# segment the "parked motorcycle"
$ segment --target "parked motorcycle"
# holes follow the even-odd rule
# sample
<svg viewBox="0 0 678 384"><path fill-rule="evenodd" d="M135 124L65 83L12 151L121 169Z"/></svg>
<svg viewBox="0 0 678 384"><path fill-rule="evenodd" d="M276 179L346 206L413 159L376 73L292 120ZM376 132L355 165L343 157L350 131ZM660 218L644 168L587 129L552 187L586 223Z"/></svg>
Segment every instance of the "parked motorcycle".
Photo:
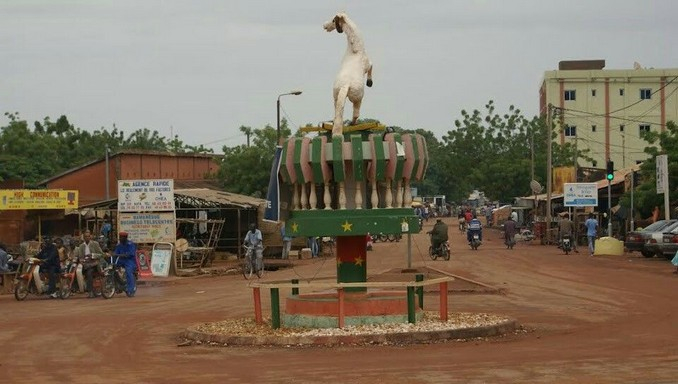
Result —
<svg viewBox="0 0 678 384"><path fill-rule="evenodd" d="M48 292L48 275L44 273L40 274L40 266L44 261L40 259L31 257L26 259L20 267L21 271L15 282L14 294L16 301L21 301L25 300L29 293L36 295L41 295Z"/></svg>

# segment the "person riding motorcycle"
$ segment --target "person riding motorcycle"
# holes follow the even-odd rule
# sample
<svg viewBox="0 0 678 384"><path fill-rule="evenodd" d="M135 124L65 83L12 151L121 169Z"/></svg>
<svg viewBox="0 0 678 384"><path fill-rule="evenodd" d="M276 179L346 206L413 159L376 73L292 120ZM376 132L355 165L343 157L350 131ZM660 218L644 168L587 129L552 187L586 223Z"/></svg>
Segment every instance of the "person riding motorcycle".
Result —
<svg viewBox="0 0 678 384"><path fill-rule="evenodd" d="M135 272L137 267L136 256L136 244L129 240L128 239L128 232L122 231L118 233L119 241L114 250L114 257L117 257L116 265L124 267L126 278L126 292L128 297L134 297L136 290L136 284L134 272Z"/></svg>
<svg viewBox="0 0 678 384"><path fill-rule="evenodd" d="M98 242L92 240L92 236L90 230L86 230L83 234L83 241L76 250L76 254L82 263L83 267L83 272L86 279L86 291L89 292L88 298L96 297L93 288L93 283L94 273L98 268L103 256L103 252Z"/></svg>
<svg viewBox="0 0 678 384"><path fill-rule="evenodd" d="M426 232L431 235L431 245L434 254L437 254L440 247L441 243L448 241L448 226L441 219L437 219L437 220L433 227L431 231Z"/></svg>
<svg viewBox="0 0 678 384"><path fill-rule="evenodd" d="M565 214L558 224L559 232L559 248L562 247L562 241L565 236L569 236L571 240L574 232L575 227L573 222L569 219L569 214ZM572 248L577 247L575 243L571 241Z"/></svg>
<svg viewBox="0 0 678 384"><path fill-rule="evenodd" d="M481 223L477 218L475 214L474 213L473 217L469 223L468 222L467 239L469 244L471 243L474 234L478 234L479 239L482 243L482 227Z"/></svg>
<svg viewBox="0 0 678 384"><path fill-rule="evenodd" d="M59 257L57 249L54 243L48 237L42 244L42 248L36 256L36 258L43 260L44 262L40 267L41 272L46 272L48 275L48 289L47 293L53 298L57 298L56 281L57 275L60 271Z"/></svg>

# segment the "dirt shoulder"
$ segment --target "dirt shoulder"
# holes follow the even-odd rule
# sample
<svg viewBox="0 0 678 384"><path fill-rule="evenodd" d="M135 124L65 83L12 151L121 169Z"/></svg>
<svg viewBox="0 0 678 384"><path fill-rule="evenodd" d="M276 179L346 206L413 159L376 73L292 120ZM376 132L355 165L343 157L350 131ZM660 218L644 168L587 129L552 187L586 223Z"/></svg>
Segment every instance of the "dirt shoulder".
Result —
<svg viewBox="0 0 678 384"><path fill-rule="evenodd" d="M452 260L432 261L426 254L428 240L424 233L413 235L411 265L416 268L435 268L497 289L480 292L460 290L449 295L450 311L491 313L514 318L528 331L497 338L402 346L375 346L309 347L305 348L177 346L181 341L177 335L193 324L253 315L252 292L241 276L231 274L175 279L169 284L151 284L140 287L136 298L117 297L109 301L76 296L64 301L30 297L26 302L16 302L11 295L0 295L0 317L3 321L0 342L6 352L0 364L4 383L29 379L35 382L138 382L142 383L267 382L435 383L463 382L600 383L638 382L657 383L678 381L678 307L676 300L678 277L671 273L673 267L663 259L646 259L636 253L617 257L590 257L583 252L566 256L554 247L520 244L513 250L504 249L498 232L486 231L484 243L478 251L469 250L462 235L451 230ZM376 243L372 252L367 252L368 274L373 278L407 266L407 240L395 243ZM292 262L264 278L275 280L333 278L337 270L333 257ZM425 309L437 310L436 299L425 300ZM268 294L262 295L264 308L269 308Z"/></svg>

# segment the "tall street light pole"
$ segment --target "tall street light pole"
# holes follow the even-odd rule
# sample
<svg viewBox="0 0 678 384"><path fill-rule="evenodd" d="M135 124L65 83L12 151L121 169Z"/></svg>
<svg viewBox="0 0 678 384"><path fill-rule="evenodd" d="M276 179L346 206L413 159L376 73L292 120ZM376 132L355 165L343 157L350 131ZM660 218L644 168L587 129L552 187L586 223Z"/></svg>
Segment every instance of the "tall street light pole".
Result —
<svg viewBox="0 0 678 384"><path fill-rule="evenodd" d="M281 143L280 120L280 99L282 96L291 95L298 95L302 94L302 90L296 90L286 93L285 93L278 95L277 100L277 130L276 128L277 134L277 144L280 145Z"/></svg>

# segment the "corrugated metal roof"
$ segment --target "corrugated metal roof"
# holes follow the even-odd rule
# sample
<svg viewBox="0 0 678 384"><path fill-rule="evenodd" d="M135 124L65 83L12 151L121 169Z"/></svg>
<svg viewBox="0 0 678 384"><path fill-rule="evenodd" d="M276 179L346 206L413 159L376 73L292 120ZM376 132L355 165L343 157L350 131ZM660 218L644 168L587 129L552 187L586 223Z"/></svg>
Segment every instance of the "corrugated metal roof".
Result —
<svg viewBox="0 0 678 384"><path fill-rule="evenodd" d="M175 195L181 195L194 198L225 205L233 205L245 208L258 208L260 205L265 203L264 199L222 191L204 188L196 188L192 189L175 189Z"/></svg>

